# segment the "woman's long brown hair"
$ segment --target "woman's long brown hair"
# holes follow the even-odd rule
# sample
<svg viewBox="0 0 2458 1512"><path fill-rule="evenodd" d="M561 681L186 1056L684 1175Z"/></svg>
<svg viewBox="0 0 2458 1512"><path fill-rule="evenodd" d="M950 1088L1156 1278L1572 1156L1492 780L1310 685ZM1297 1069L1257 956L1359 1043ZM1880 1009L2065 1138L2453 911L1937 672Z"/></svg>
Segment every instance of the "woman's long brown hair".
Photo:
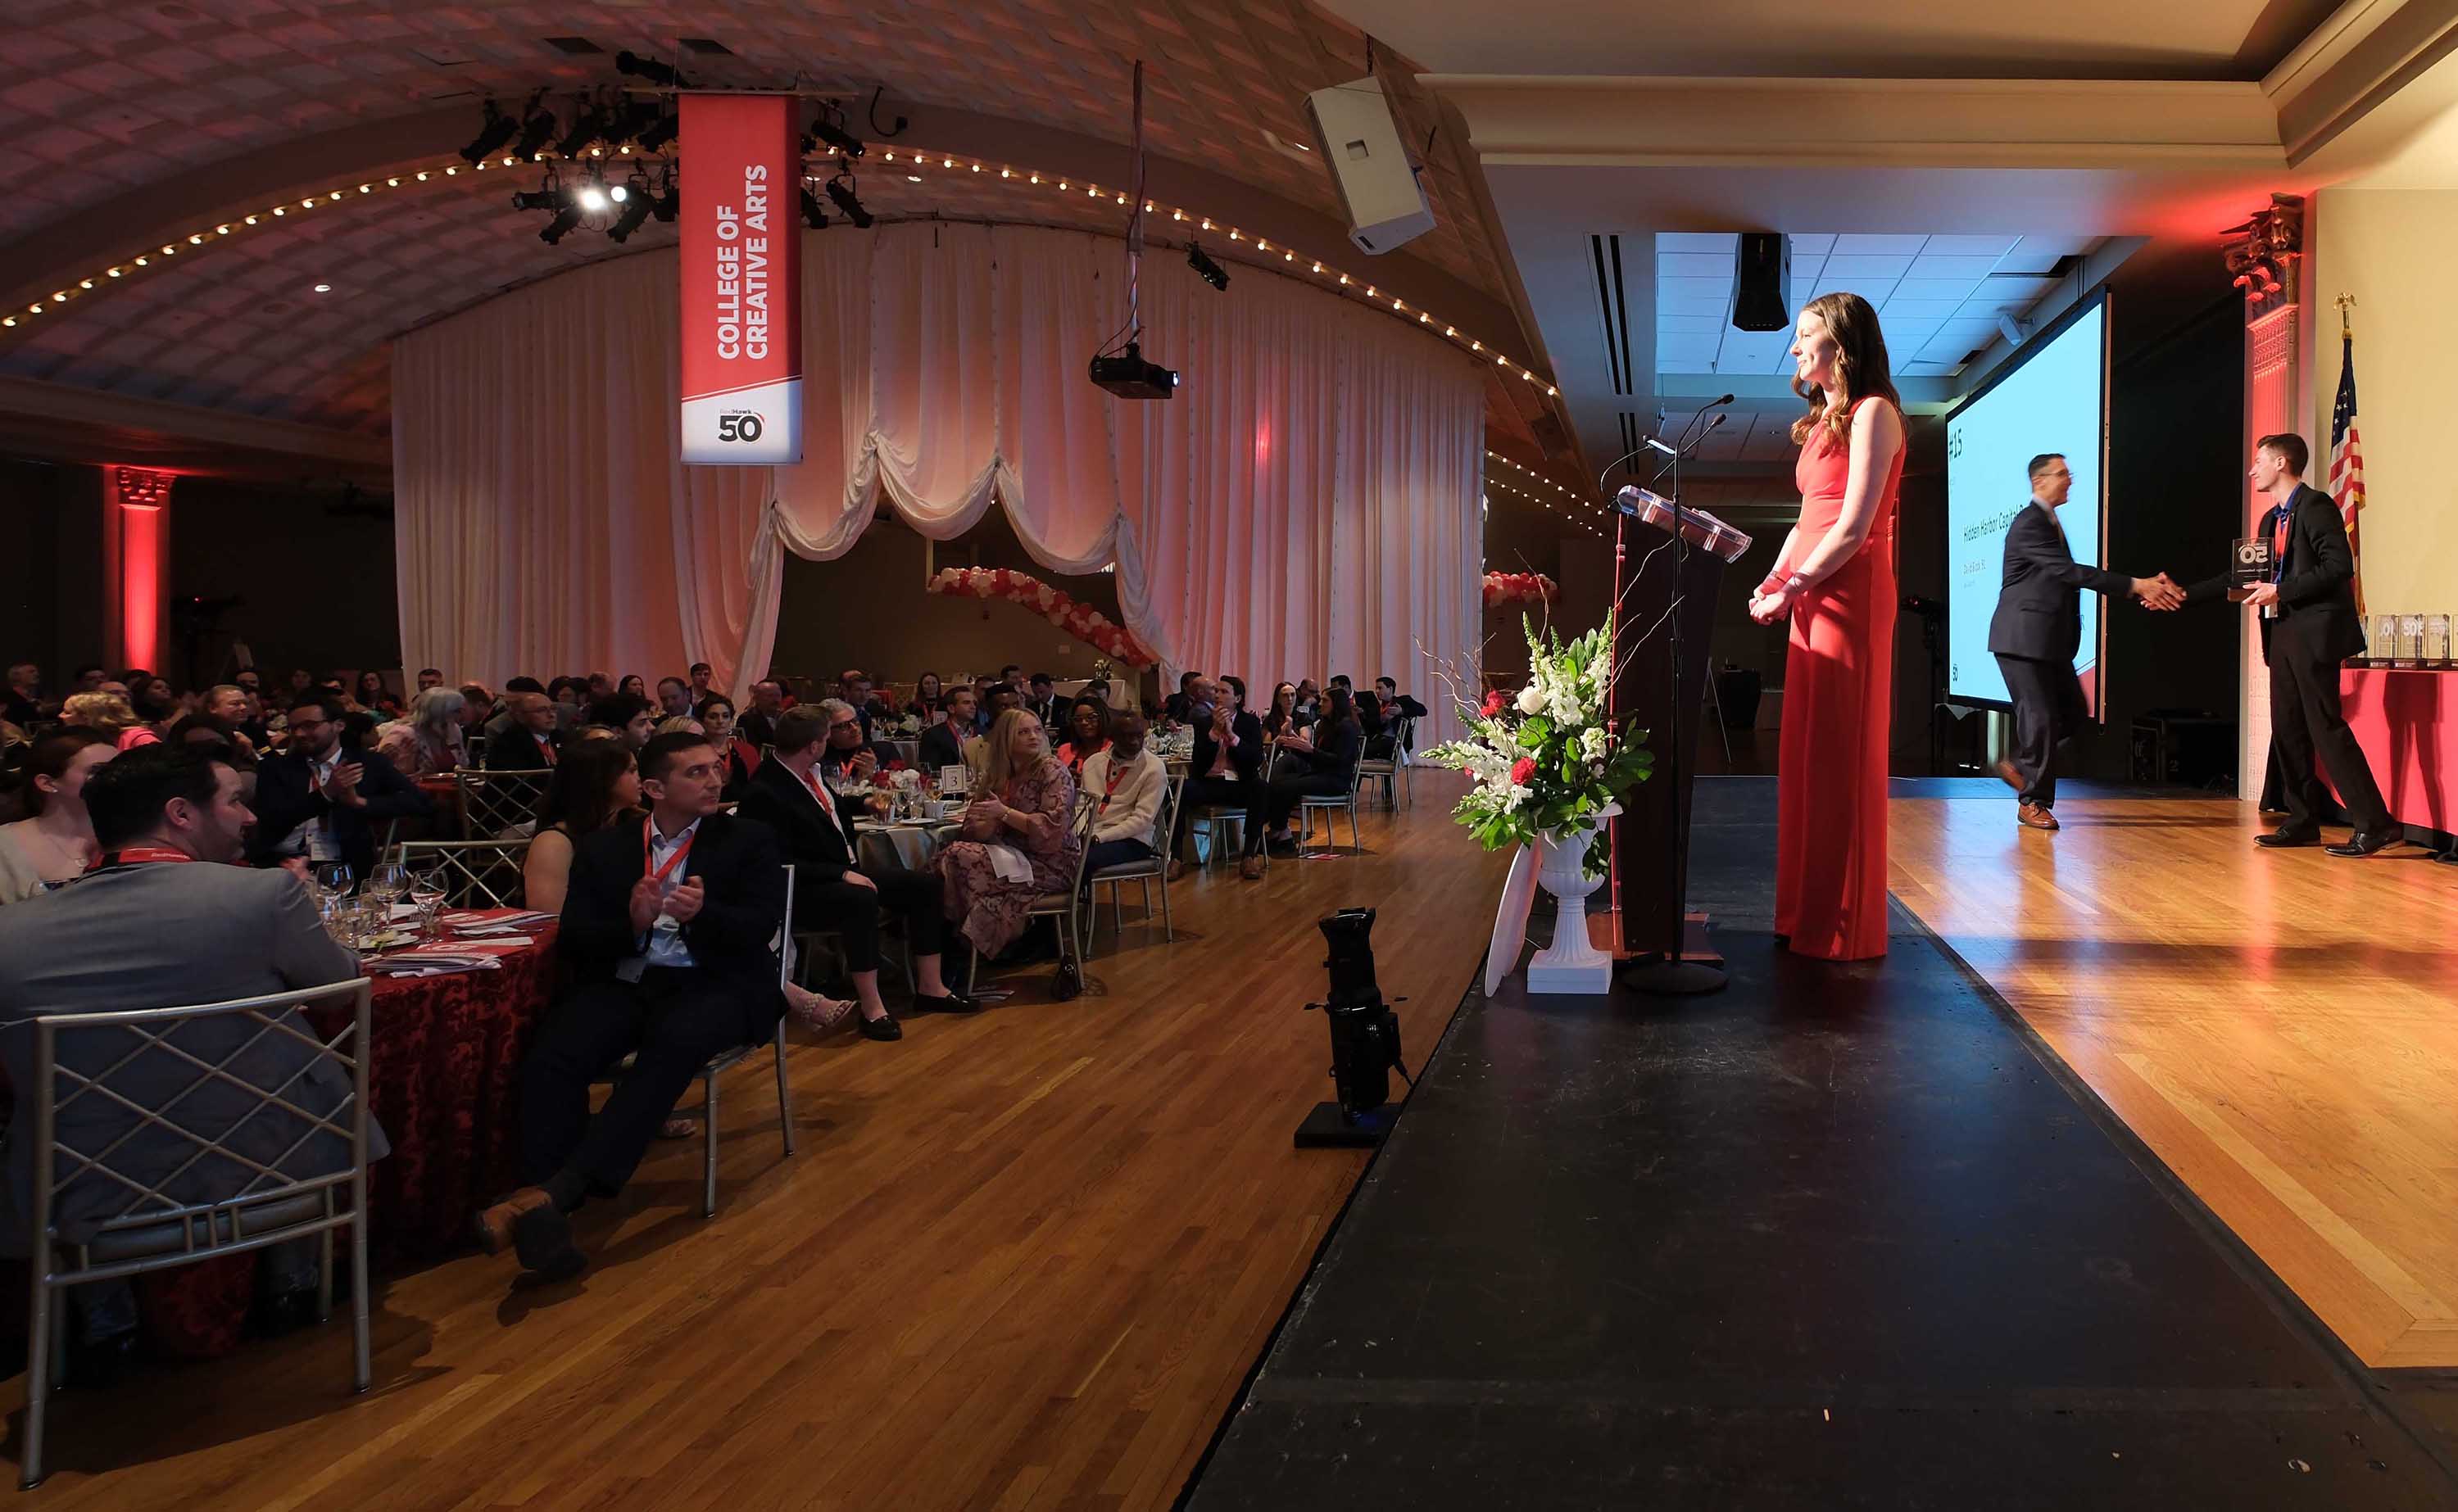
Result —
<svg viewBox="0 0 2458 1512"><path fill-rule="evenodd" d="M1900 412L1903 404L1891 380L1889 360L1876 312L1863 297L1845 291L1821 295L1806 305L1803 312L1818 315L1838 344L1836 365L1845 402L1829 412L1824 389L1796 378L1793 389L1809 404L1808 411L1792 426L1792 442L1802 445L1823 424L1835 445L1848 445L1852 412L1859 400L1872 396L1883 398Z"/></svg>

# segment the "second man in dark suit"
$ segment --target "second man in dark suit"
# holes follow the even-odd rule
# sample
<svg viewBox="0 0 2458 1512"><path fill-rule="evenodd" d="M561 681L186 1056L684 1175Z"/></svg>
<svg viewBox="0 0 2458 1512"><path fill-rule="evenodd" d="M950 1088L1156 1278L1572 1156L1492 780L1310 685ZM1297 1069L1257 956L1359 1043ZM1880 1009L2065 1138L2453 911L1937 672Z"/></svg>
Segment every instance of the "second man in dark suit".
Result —
<svg viewBox="0 0 2458 1512"><path fill-rule="evenodd" d="M289 712L289 749L259 763L253 807L257 821L247 848L250 864L260 865L288 857L345 861L362 881L374 862L378 829L394 818L427 817L434 811L431 800L379 754L344 748L336 704L320 696L295 701Z"/></svg>
<svg viewBox="0 0 2458 1512"><path fill-rule="evenodd" d="M2089 708L2073 666L2081 636L2079 594L2084 590L2114 596L2132 594L2155 608L2175 608L2182 591L2163 578L2132 577L2075 562L2056 512L2070 493L2073 477L2062 453L2035 456L2029 465L2031 499L2007 530L2000 600L1991 620L1989 642L2007 684L2015 714L2012 756L1997 763L1998 775L2019 793L2018 822L2029 828L2054 831L2055 748L2089 721Z"/></svg>
<svg viewBox="0 0 2458 1512"><path fill-rule="evenodd" d="M2340 667L2366 647L2353 594L2354 562L2342 518L2329 497L2302 483L2310 452L2302 436L2290 433L2260 438L2248 474L2255 487L2275 502L2257 528L2273 542L2272 579L2245 590L2232 590L2225 574L2197 583L2186 592L2187 603L2226 597L2247 604L2272 620L2264 647L2270 673L2272 737L2288 808L2288 820L2256 841L2271 848L2317 845L2329 797L2315 767L2326 773L2355 827L2349 840L2325 847L2333 856L2368 857L2404 840L2404 829L2391 816L2341 707Z"/></svg>

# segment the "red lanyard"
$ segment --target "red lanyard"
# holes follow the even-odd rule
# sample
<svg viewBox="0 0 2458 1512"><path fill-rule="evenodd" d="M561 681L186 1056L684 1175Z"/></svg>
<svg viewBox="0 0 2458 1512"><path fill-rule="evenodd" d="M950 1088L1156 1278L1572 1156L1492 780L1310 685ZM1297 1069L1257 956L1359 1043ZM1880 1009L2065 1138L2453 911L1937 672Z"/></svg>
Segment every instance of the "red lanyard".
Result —
<svg viewBox="0 0 2458 1512"><path fill-rule="evenodd" d="M2288 531L2288 515L2284 508L2277 509L2274 529L2274 571L2282 563Z"/></svg>
<svg viewBox="0 0 2458 1512"><path fill-rule="evenodd" d="M655 822L653 818L645 821L643 831L644 876L649 877L662 885L667 878L688 855L696 839L696 829L684 838L681 843L661 866L650 869L653 856L651 841Z"/></svg>
<svg viewBox="0 0 2458 1512"><path fill-rule="evenodd" d="M1105 788L1099 811L1105 814L1117 786L1125 774L1125 769L1114 758L1105 778Z"/></svg>
<svg viewBox="0 0 2458 1512"><path fill-rule="evenodd" d="M116 854L120 864L127 865L150 862L176 863L191 862L197 859L183 853L165 847L147 845L133 845L121 848Z"/></svg>
<svg viewBox="0 0 2458 1512"><path fill-rule="evenodd" d="M816 764L805 776L806 784L823 810L832 821L837 818L832 800L819 776Z"/></svg>
<svg viewBox="0 0 2458 1512"><path fill-rule="evenodd" d="M543 735L532 735L540 749L546 765L552 766L555 764L556 756L555 750L549 737Z"/></svg>

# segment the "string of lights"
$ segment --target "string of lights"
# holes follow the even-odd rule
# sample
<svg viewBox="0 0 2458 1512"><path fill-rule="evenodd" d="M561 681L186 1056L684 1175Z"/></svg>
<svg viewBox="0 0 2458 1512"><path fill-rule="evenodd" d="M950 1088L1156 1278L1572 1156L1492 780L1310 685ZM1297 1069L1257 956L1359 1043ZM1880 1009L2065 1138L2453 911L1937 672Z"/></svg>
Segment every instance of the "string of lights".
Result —
<svg viewBox="0 0 2458 1512"><path fill-rule="evenodd" d="M73 300L119 285L186 249L203 248L296 214L304 215L358 196L370 196L450 181L465 174L519 166L525 158L510 154L472 165L457 161L343 185L203 227L180 238L115 261L19 311L0 316L0 328L17 329ZM1356 299L1430 332L1540 388L1547 398L1558 397L1558 388L1532 369L1438 317L1342 270L1198 212L1148 199L1145 213L1185 229L1183 235L1224 232L1229 241L1270 260L1273 253L1287 271L1302 270L1344 297ZM884 162L899 164L907 181L924 182L931 172L994 176L1010 185L1126 203L1127 194L1070 177L964 156L908 151L880 153ZM542 149L525 160L545 162L551 155ZM633 156L632 144L623 143L614 155ZM590 148L592 157L606 155L606 147ZM824 155L840 155L832 145Z"/></svg>
<svg viewBox="0 0 2458 1512"><path fill-rule="evenodd" d="M1488 461L1510 468L1526 482L1520 483L1496 477L1489 467L1487 482L1489 487L1498 487L1523 496L1550 511L1565 516L1573 524L1603 538L1606 532L1586 517L1594 511L1581 494L1491 449L1485 452Z"/></svg>

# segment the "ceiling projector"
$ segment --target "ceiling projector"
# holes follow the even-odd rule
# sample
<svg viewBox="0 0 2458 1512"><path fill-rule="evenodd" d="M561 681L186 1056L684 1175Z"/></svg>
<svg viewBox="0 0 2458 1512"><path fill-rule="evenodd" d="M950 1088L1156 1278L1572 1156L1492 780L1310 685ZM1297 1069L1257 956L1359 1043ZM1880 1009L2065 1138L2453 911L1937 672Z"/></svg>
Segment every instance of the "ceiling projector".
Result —
<svg viewBox="0 0 2458 1512"><path fill-rule="evenodd" d="M1097 386L1118 397L1129 399L1168 399L1180 382L1177 372L1143 359L1137 343L1130 342L1117 356L1097 355L1090 362L1090 377Z"/></svg>

